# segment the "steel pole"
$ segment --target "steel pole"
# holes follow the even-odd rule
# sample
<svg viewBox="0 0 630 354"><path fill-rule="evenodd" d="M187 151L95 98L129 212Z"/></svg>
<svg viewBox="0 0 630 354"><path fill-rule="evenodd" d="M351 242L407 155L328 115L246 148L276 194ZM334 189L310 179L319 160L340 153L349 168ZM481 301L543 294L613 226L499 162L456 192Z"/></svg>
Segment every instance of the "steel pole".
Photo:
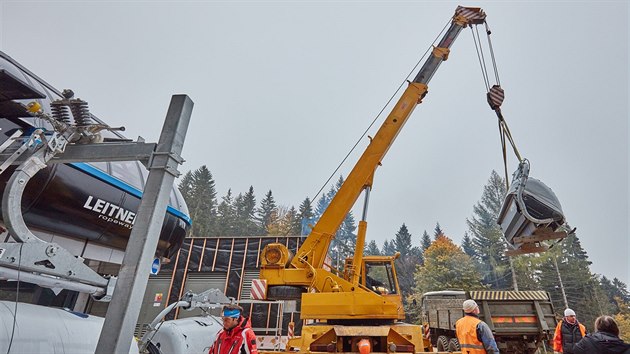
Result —
<svg viewBox="0 0 630 354"><path fill-rule="evenodd" d="M174 95L171 100L158 144L149 164L149 174L142 198L120 270L117 284L107 312L95 354L129 353L135 327L146 288L152 263L165 215L171 189L178 174L177 167L182 161L180 156L188 127L193 106L193 103L187 95Z"/></svg>

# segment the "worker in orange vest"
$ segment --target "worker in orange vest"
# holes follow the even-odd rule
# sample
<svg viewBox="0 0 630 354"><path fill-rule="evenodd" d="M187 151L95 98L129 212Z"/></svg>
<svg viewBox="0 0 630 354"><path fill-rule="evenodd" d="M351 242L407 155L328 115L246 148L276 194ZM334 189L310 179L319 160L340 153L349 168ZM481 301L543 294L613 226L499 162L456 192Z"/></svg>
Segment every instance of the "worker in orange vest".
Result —
<svg viewBox="0 0 630 354"><path fill-rule="evenodd" d="M568 308L564 311L564 318L557 324L553 341L553 348L556 353L574 354L574 346L587 334L585 326L578 322L575 312L572 309Z"/></svg>
<svg viewBox="0 0 630 354"><path fill-rule="evenodd" d="M470 299L463 302L463 308L465 316L457 321L455 325L456 329L456 334L463 354L485 354L500 353L491 330L487 324L479 319L478 315L480 311L478 306L474 300Z"/></svg>

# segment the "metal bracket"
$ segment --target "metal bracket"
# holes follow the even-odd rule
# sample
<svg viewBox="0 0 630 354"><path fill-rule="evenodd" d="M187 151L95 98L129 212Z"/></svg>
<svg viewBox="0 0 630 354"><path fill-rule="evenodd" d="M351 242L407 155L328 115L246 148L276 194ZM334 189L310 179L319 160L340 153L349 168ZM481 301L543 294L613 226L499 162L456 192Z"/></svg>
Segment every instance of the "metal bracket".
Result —
<svg viewBox="0 0 630 354"><path fill-rule="evenodd" d="M0 243L0 274L7 278L17 279L14 273L5 269L10 269L18 272L21 279L41 279L40 285L52 288L68 288L72 290L85 291L97 296L106 295L110 280L102 277L86 265L79 259L57 244L41 242L26 242L22 243ZM67 286L69 281L80 283L73 288Z"/></svg>

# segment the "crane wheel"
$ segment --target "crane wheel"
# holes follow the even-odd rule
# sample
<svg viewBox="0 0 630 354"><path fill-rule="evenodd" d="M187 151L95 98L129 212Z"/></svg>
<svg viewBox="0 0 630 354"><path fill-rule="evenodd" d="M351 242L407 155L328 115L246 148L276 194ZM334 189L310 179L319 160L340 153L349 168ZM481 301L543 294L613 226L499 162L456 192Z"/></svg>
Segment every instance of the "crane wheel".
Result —
<svg viewBox="0 0 630 354"><path fill-rule="evenodd" d="M306 292L302 287L290 286L270 286L267 291L267 299L272 300L300 300L302 293Z"/></svg>
<svg viewBox="0 0 630 354"><path fill-rule="evenodd" d="M448 351L449 343L449 338L443 335L442 335L437 338L437 349L439 352Z"/></svg>

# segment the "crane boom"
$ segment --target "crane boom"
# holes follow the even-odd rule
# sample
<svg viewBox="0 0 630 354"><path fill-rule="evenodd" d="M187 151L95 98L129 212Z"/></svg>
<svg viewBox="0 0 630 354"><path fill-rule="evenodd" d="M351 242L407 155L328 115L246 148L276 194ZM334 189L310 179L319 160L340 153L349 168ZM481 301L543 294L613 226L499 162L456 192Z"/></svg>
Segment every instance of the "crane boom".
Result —
<svg viewBox="0 0 630 354"><path fill-rule="evenodd" d="M291 259L290 264L286 269L307 270L311 268L320 269L324 262L330 244L337 230L363 190L367 188L371 188L374 172L380 163L415 108L426 94L428 90L427 84L442 62L447 60L450 48L462 29L472 24L480 24L484 22L486 15L480 8L460 7L455 10L450 26L418 73L408 86L389 115L380 128L318 221L305 241L298 250L296 256ZM263 275L265 264L260 276L265 279ZM276 268L273 264L269 264L272 268ZM289 277L295 280L296 276Z"/></svg>

